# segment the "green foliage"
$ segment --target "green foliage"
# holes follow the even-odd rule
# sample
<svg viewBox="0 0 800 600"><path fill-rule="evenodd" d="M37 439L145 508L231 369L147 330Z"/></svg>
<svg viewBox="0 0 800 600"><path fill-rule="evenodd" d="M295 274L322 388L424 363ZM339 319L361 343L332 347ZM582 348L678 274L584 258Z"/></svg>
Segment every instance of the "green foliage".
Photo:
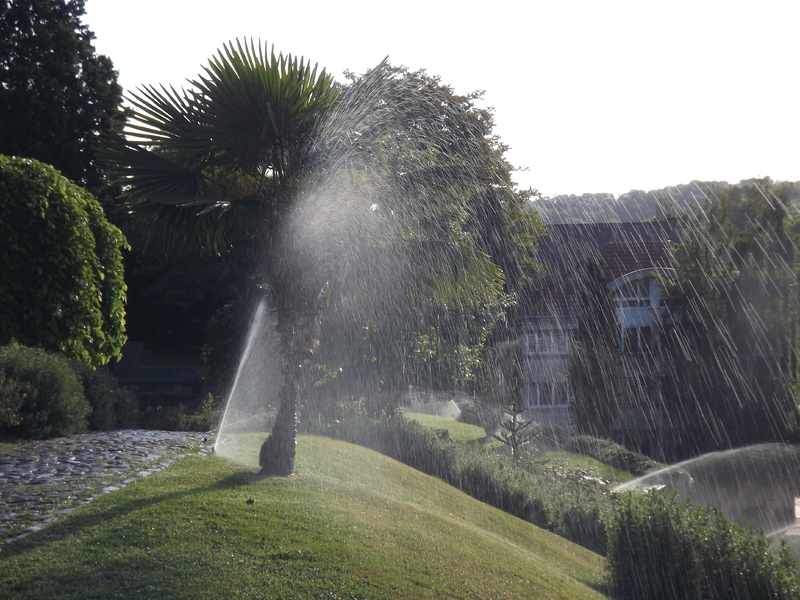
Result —
<svg viewBox="0 0 800 600"><path fill-rule="evenodd" d="M10 401L19 406L15 423L0 428L0 433L15 437L36 439L69 435L86 431L91 407L84 396L81 382L72 369L67 359L56 354L49 354L41 350L17 346L0 347L0 369L5 375L5 382L16 382L5 389L5 393L10 393L14 390L21 395Z"/></svg>
<svg viewBox="0 0 800 600"><path fill-rule="evenodd" d="M89 193L70 182L51 167L34 160L0 157L0 239L0 270L3 274L0 286L0 344L8 344L12 339L21 344L60 352L70 358L97 366L118 355L125 340L124 327L125 288L120 252L127 244L121 233L107 221L99 204Z"/></svg>
<svg viewBox="0 0 800 600"><path fill-rule="evenodd" d="M620 366L619 329L606 285L609 279L601 258L595 252L588 259L582 276L586 282L580 288L578 328L570 344L569 381L573 399L572 408L572 417L578 431L598 437L610 437L612 426L617 415L620 390L619 380Z"/></svg>
<svg viewBox="0 0 800 600"><path fill-rule="evenodd" d="M531 207L541 214L547 224L565 223L640 222L695 212L704 206L709 198L714 196L718 189L730 187L729 183L718 181L693 181L687 184L682 184L649 191L631 190L615 198L613 194L603 193L588 193L580 195L562 195L535 200ZM790 190L791 202L796 203L800 198L800 182L787 183Z"/></svg>
<svg viewBox="0 0 800 600"><path fill-rule="evenodd" d="M527 197L514 192L502 146L491 134L491 113L474 107L476 96L459 97L435 78L382 64L340 89L327 74L291 57L276 56L267 46L238 43L224 46L187 93L149 87L130 97L135 110L126 133L108 137L107 156L130 191L131 209L148 225L159 221L178 240L196 240L206 252L229 253L235 263L252 268L252 256L264 257L286 372L273 440L282 449L268 448L263 455L287 456L293 452L296 401L302 364L311 360L312 349L319 362L343 373L337 384L356 382L394 398L411 383L439 387L477 380L482 363L481 349L495 323L514 300L512 278L531 263L538 219L521 211ZM428 347L418 361L408 357L420 342ZM386 287L387 273L393 278L391 293L376 293ZM324 311L331 321L330 329L322 331ZM327 338L318 351L321 331Z"/></svg>
<svg viewBox="0 0 800 600"><path fill-rule="evenodd" d="M383 63L344 87L339 100L346 118L330 120L337 128L327 146L335 171L342 156L347 176L332 182L347 210L334 229L334 239L354 239L362 242L347 247L345 258L331 264L332 300L324 322L318 355L324 364L342 369L342 376L324 393L365 395L371 404L390 406L408 388L478 391L491 375L490 339L503 323L512 320L528 269L534 264L535 242L540 226L538 218L521 211L529 195L514 191L503 147L492 134L492 113L477 106L480 94L461 95L423 71L414 72ZM357 130L358 148L354 149L352 139L340 134ZM385 285L390 273L392 286Z"/></svg>
<svg viewBox="0 0 800 600"><path fill-rule="evenodd" d="M534 419L525 419L524 415L525 409L515 402L509 406L503 408L503 417L499 425L499 433L493 435L494 438L506 445L509 449L514 460L517 460L520 447L529 441L524 437L524 432L534 424Z"/></svg>
<svg viewBox="0 0 800 600"><path fill-rule="evenodd" d="M227 254L236 267L253 269L255 260L266 260L267 278L275 293L274 301L286 370L279 411L271 446L263 455L276 458L274 473L291 474L295 448L297 391L300 366L316 343L315 332L325 280L316 276L307 239L298 239L292 226L297 207L301 180L311 168L315 151L312 135L336 101L338 90L329 74L299 58L275 54L266 44L245 43L228 44L212 58L188 91L145 86L129 98L133 108L129 127L106 137L105 157L129 191L127 199L136 224L211 254Z"/></svg>
<svg viewBox="0 0 800 600"><path fill-rule="evenodd" d="M222 400L209 394L200 403L193 407L181 405L170 407L159 405L147 407L141 415L141 427L145 429L176 431L208 432L219 425L224 407Z"/></svg>
<svg viewBox="0 0 800 600"><path fill-rule="evenodd" d="M492 374L486 345L499 324L512 318L524 265L532 262L537 219L526 219L519 208L525 202L512 189L502 146L491 136L492 114L475 107L476 95L460 96L428 74L381 64L343 90L343 103L363 115L353 128L360 133L359 144L372 152L359 155L356 174L368 185L356 186L351 196L371 205L372 219L356 212L352 223L342 223L341 237L372 242L359 246L345 262L348 268L332 275L341 296L333 303L323 326L320 351L324 363L343 368L331 395L362 394L372 403L391 407L408 388L478 391ZM387 272L392 280L390 293L375 293L386 288Z"/></svg>
<svg viewBox="0 0 800 600"><path fill-rule="evenodd" d="M106 371L94 369L86 365L73 362L71 366L82 382L84 395L92 409L89 419L88 426L90 430L108 430L130 428L135 425L138 412L138 406L136 400L128 390L120 387L115 377Z"/></svg>
<svg viewBox="0 0 800 600"><path fill-rule="evenodd" d="M786 438L797 423L796 400L792 389L798 380L796 352L798 301L797 277L800 264L789 208L791 189L766 179L716 187L703 212L683 215L681 242L674 250L677 277L669 286L671 310L682 310L681 326L670 331L668 342L670 352L667 381L672 384L667 400L677 430L686 435L682 443L687 452Z"/></svg>
<svg viewBox="0 0 800 600"><path fill-rule="evenodd" d="M626 471L636 476L640 476L664 466L644 455L633 452L621 445L609 440L587 436L573 436L568 443L568 448L573 452L593 458L612 467Z"/></svg>
<svg viewBox="0 0 800 600"><path fill-rule="evenodd" d="M105 56L96 54L92 42L94 35L82 22L85 0L8 0L0 3L0 148L0 154L30 158L54 165L64 176L98 195L106 186L103 173L96 159L93 143L98 133L109 128L113 119L121 115L119 108L122 94L112 62Z"/></svg>
<svg viewBox="0 0 800 600"><path fill-rule="evenodd" d="M678 502L676 495L661 491L652 491L645 494L626 494L618 501L615 517L610 521L608 564L610 581L617 597L621 599L681 600L686 598L754 600L772 598L789 599L800 598L800 577L797 573L797 564L791 557L785 545L774 551L768 539L749 530L745 530L724 518L719 510L692 506Z"/></svg>
<svg viewBox="0 0 800 600"><path fill-rule="evenodd" d="M20 413L26 398L31 391L32 387L30 383L7 377L4 370L0 369L0 429L18 426L21 422L22 417Z"/></svg>
<svg viewBox="0 0 800 600"><path fill-rule="evenodd" d="M224 403L223 399L217 398L211 394L207 394L206 398L196 407L189 421L187 429L193 431L207 432L215 428L219 425L224 407Z"/></svg>
<svg viewBox="0 0 800 600"><path fill-rule="evenodd" d="M296 179L308 166L310 136L322 116L332 107L338 92L329 74L294 56L276 55L267 44L253 43L225 44L193 82L191 91L144 86L128 98L133 107L129 126L104 137L104 158L121 182L129 186L128 207L141 231L149 236L163 234L169 247L182 244L210 254L232 254L238 259L249 258L245 251L256 244L258 251L280 250L272 246L286 206L291 203Z"/></svg>

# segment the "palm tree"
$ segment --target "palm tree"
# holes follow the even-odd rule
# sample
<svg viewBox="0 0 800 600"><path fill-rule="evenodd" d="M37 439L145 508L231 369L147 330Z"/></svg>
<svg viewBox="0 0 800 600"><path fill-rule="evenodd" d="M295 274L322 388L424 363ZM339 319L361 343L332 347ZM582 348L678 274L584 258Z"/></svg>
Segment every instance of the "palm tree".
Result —
<svg viewBox="0 0 800 600"><path fill-rule="evenodd" d="M293 471L298 369L314 346L313 326L319 313L318 298L321 286L296 276L295 263L280 260L292 251L291 237L281 229L292 209L298 183L313 161L312 133L335 102L338 90L330 75L296 57L277 55L265 46L238 42L226 45L210 62L188 91L146 86L128 98L133 110L125 131L105 138L105 160L114 166L120 182L125 186L127 204L137 226L163 229L178 242L199 242L203 251L217 254L232 253L266 256L267 275L273 291L284 364L280 406L274 429L261 454L261 466L265 473L287 475Z"/></svg>

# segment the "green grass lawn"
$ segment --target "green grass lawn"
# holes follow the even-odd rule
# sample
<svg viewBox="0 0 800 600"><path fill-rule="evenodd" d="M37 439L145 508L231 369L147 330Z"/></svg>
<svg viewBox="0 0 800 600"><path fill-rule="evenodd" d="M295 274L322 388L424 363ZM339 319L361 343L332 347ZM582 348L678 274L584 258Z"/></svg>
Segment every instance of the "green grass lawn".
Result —
<svg viewBox="0 0 800 600"><path fill-rule="evenodd" d="M536 463L550 465L560 469L578 468L589 470L596 476L606 480L620 483L636 478L627 471L614 468L590 457L569 452L544 448L533 453L532 460ZM404 415L419 422L424 426L434 429L447 429L451 439L462 441L471 441L485 438L485 431L480 427L433 415L408 412L404 411ZM489 444L494 447L499 447L503 445L498 440ZM531 446L525 445L522 451L527 453Z"/></svg>
<svg viewBox="0 0 800 600"><path fill-rule="evenodd" d="M553 450L543 450L535 454L535 461L538 463L548 464L563 469L578 468L590 471L596 476L605 480L618 483L622 483L637 478L626 470L615 468L590 457L570 452Z"/></svg>
<svg viewBox="0 0 800 600"><path fill-rule="evenodd" d="M602 557L470 498L439 481L364 448L325 438L300 436L295 477L263 478L250 469L219 457L187 457L168 468L101 497L34 534L4 546L0 552L0 595L5 598L428 598L599 598L604 562ZM253 464L263 435L242 439Z"/></svg>
<svg viewBox="0 0 800 600"><path fill-rule="evenodd" d="M486 434L483 428L478 426L460 422L452 419L448 419L434 415L410 412L403 411L403 414L410 419L416 420L425 426L434 429L448 429L450 439L462 441L471 441L485 438Z"/></svg>

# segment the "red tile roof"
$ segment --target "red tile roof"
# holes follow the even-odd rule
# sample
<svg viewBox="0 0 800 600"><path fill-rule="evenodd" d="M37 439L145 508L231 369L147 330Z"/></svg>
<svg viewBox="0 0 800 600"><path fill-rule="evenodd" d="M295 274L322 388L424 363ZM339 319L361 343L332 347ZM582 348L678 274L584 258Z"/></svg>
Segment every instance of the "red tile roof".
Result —
<svg viewBox="0 0 800 600"><path fill-rule="evenodd" d="M608 270L612 280L616 279L628 273L644 269L663 268L668 268L672 266L672 254L668 243L657 241L648 241L644 242L614 242L606 244L599 252Z"/></svg>
<svg viewBox="0 0 800 600"><path fill-rule="evenodd" d="M669 240L645 241L609 242L601 247L599 253L608 270L610 278L609 282L629 273L645 269L668 268L672 266L672 255ZM540 298L536 301L528 312L530 316L539 315L577 315L580 295L584 279L584 264L581 263L564 277L550 286Z"/></svg>

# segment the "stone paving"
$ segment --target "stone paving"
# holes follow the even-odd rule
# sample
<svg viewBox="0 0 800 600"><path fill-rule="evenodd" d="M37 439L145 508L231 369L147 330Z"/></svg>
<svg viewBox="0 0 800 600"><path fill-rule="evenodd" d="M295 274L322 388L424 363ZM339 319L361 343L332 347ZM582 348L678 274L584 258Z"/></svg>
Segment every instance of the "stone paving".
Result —
<svg viewBox="0 0 800 600"><path fill-rule="evenodd" d="M118 430L105 432L97 432L24 444L7 452L0 453L0 540L10 541L40 528L101 494L116 490L139 477L148 475L165 467L182 454L207 454L212 452L210 434L143 430Z"/></svg>

